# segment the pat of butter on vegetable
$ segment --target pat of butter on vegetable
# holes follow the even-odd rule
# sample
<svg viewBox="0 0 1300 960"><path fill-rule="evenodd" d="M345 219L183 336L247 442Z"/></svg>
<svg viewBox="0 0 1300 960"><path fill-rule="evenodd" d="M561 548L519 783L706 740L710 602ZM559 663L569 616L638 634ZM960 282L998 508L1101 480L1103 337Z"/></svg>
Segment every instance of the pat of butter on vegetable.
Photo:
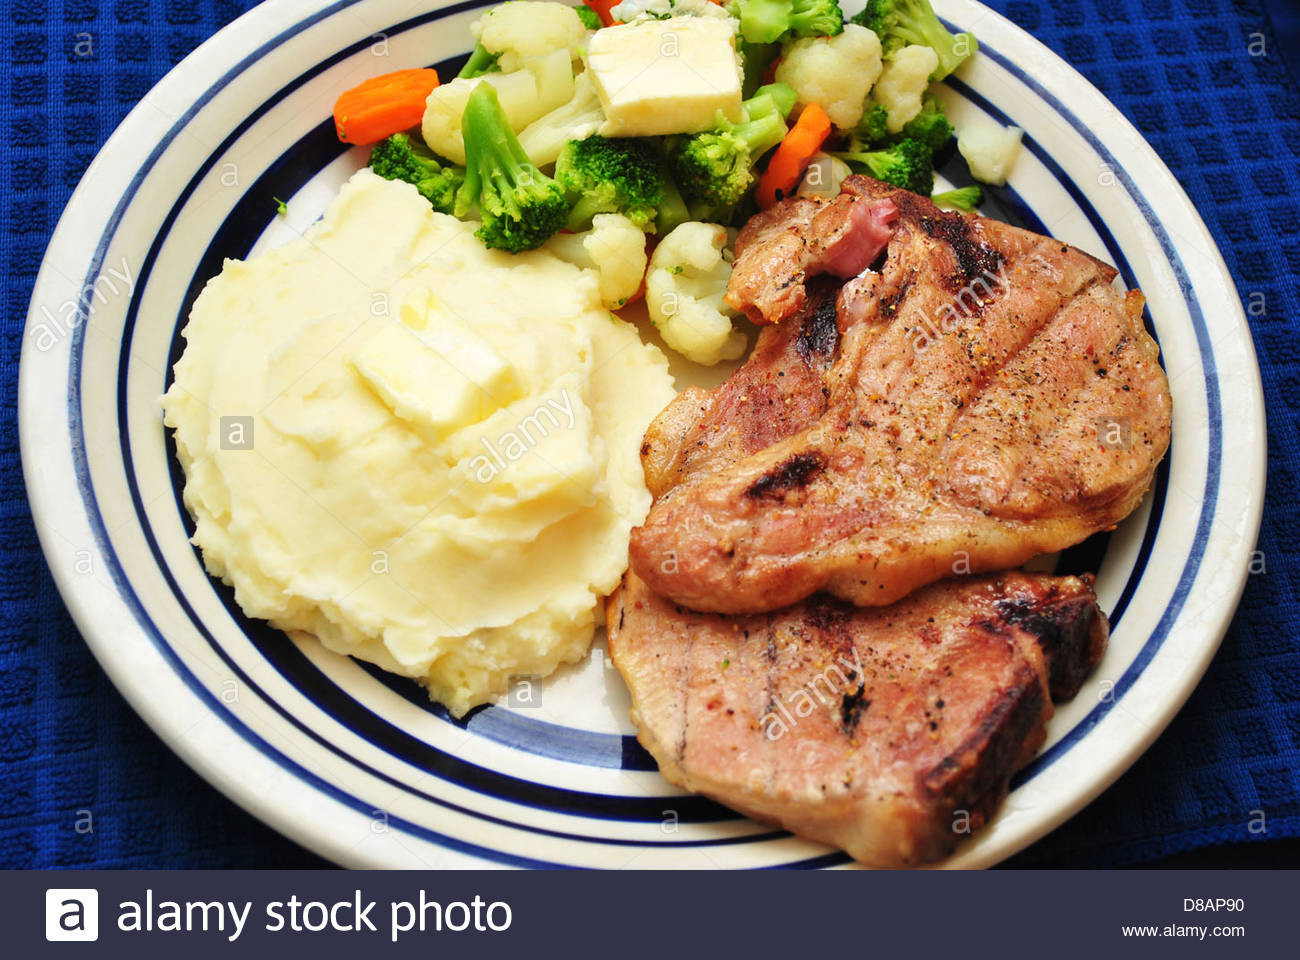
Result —
<svg viewBox="0 0 1300 960"><path fill-rule="evenodd" d="M644 136L697 132L713 128L719 111L731 121L742 120L742 73L735 50L734 23L728 19L702 18L681 18L665 21L649 21L606 28L594 33L588 51L588 63L607 120L600 132L606 136Z"/></svg>

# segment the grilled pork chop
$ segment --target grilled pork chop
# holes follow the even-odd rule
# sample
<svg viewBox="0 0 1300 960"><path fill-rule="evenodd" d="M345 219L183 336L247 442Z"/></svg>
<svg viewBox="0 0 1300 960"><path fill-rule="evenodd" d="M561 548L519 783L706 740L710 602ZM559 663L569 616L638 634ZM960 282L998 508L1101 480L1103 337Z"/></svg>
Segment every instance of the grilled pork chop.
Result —
<svg viewBox="0 0 1300 960"><path fill-rule="evenodd" d="M833 599L813 598L776 613L736 617L691 613L656 595L631 571L606 608L611 657L631 690L639 738L671 782L808 837L841 846L861 861L888 867L940 858L994 812L1012 774L1041 744L1052 701L1072 698L1103 654L1108 630L1091 591L1091 578L1058 578L1017 572L934 585L888 608L855 608ZM680 484L719 472L821 419L827 405L822 386L834 360L837 312L867 293L862 284L813 280L794 315L763 330L749 359L717 391L686 390L653 421L641 450L647 482L657 499Z"/></svg>
<svg viewBox="0 0 1300 960"><path fill-rule="evenodd" d="M722 470L700 470L659 495L643 526L632 532L630 565L653 590L692 610L735 613L773 610L825 590L859 605L885 605L955 572L1006 569L1113 527L1139 504L1170 441L1170 396L1156 345L1143 328L1141 293L1116 290L1114 269L1063 243L994 221L937 210L928 200L863 177L850 177L833 203L866 205L853 221L893 229L880 271L866 270L839 289L833 326L824 312L807 342L792 334L770 340L772 361L802 346L820 360L795 388L760 396L723 386L709 402L692 393L701 414L677 426L702 437L730 430L734 404L772 401L821 411L815 420ZM728 297L754 315L779 324L818 301L817 272L835 274L823 256L797 252L820 248L811 232L821 208L805 197L778 205L742 233ZM779 303L764 295L754 278L765 274L785 284ZM758 362L746 376L770 384ZM655 460L651 472L680 468Z"/></svg>
<svg viewBox="0 0 1300 960"><path fill-rule="evenodd" d="M839 846L860 862L878 866L910 865L942 858L996 811L1012 775L1041 746L1052 710L1050 695L1072 696L1105 647L1106 622L1096 609L1090 579L1013 573L934 584L889 607L864 608L817 597L774 613L734 617L686 612L652 591L632 572L611 600L607 612L610 654L630 688L639 738L668 781L809 838Z"/></svg>

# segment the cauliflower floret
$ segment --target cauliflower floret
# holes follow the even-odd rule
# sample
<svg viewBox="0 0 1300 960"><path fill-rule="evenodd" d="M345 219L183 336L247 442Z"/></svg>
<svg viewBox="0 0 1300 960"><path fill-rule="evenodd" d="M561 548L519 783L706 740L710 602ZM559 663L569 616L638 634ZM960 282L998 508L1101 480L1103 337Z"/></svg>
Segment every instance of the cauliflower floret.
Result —
<svg viewBox="0 0 1300 960"><path fill-rule="evenodd" d="M928 46L910 45L897 50L884 66L872 93L873 99L887 109L887 128L890 133L899 133L903 126L918 115L922 108L922 97L929 85L930 77L939 66L938 54Z"/></svg>
<svg viewBox="0 0 1300 960"><path fill-rule="evenodd" d="M526 61L522 69L509 73L493 73L475 78L458 78L435 88L426 100L426 108L422 121L422 135L431 150L461 166L466 162L461 129L461 118L467 101L477 84L485 81L495 87L501 106L514 130L518 132L538 118L571 100L574 95L574 76L567 51L558 50Z"/></svg>
<svg viewBox="0 0 1300 960"><path fill-rule="evenodd" d="M589 70L574 77L574 95L571 100L539 118L519 132L520 143L534 164L540 167L555 162L564 146L570 139L583 140L595 132L605 123L605 117Z"/></svg>
<svg viewBox="0 0 1300 960"><path fill-rule="evenodd" d="M993 185L1003 186L1020 151L1023 131L1017 127L1003 127L996 123L982 118L977 121L966 120L957 127L958 149L967 162L972 175L976 180Z"/></svg>
<svg viewBox="0 0 1300 960"><path fill-rule="evenodd" d="M815 102L823 108L834 125L843 131L854 127L861 117L866 96L882 71L881 44L875 33L863 26L846 23L842 33L832 37L814 37L797 39L785 45L782 59L775 72L775 79L796 89L800 106Z"/></svg>
<svg viewBox="0 0 1300 960"><path fill-rule="evenodd" d="M512 0L487 12L470 26L471 33L489 52L501 55L498 61L502 71L508 73L519 69L525 60L561 49L569 50L571 56L587 40L587 32L574 8L562 3L539 0Z"/></svg>
<svg viewBox="0 0 1300 960"><path fill-rule="evenodd" d="M591 229L583 233L558 234L546 243L546 249L563 260L596 272L601 300L608 309L619 309L636 293L646 272L647 262L645 235L631 220L620 214L606 213L594 215Z"/></svg>
<svg viewBox="0 0 1300 960"><path fill-rule="evenodd" d="M728 235L721 225L693 221L681 224L661 240L650 259L646 282L646 300L650 317L666 343L692 361L709 366L725 359L735 359L743 353L746 341L744 334L732 328L730 309L722 301L732 268L722 254Z"/></svg>
<svg viewBox="0 0 1300 960"><path fill-rule="evenodd" d="M647 19L661 20L669 17L684 16L698 16L728 19L734 19L723 6L709 0L623 0L623 2L611 8L610 15L617 23L631 23Z"/></svg>

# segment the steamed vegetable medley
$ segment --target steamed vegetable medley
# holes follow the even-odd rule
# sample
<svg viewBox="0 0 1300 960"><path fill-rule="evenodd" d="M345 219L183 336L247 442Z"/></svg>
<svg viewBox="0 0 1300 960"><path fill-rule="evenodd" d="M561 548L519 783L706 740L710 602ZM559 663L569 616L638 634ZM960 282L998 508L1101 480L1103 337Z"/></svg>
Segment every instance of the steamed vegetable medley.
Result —
<svg viewBox="0 0 1300 960"><path fill-rule="evenodd" d="M702 365L738 357L746 344L722 298L731 271L729 246L736 228L755 212L796 193L835 194L843 178L856 171L924 195L933 194L935 157L955 138L975 180L1003 184L1019 149L1019 131L983 122L955 129L942 105L943 88L934 86L977 51L973 35L949 33L926 0L874 0L847 22L836 0L735 0L723 5L704 0L590 0L579 8L544 0L511 0L483 14L471 27L475 48L458 76L443 84L433 69L403 70L370 80L340 96L334 112L340 140L372 145L370 165L381 176L410 183L440 212L480 222L476 235L489 247L515 254L541 247L597 274L602 300L613 310L644 294L650 317L669 346ZM940 206L972 211L982 199L979 186L934 195Z"/></svg>

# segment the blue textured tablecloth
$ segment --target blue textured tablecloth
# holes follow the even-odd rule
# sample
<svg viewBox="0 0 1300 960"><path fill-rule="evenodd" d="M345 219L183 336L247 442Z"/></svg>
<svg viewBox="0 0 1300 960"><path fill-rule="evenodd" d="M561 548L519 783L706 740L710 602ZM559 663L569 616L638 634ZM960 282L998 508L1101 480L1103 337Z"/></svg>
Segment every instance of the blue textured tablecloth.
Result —
<svg viewBox="0 0 1300 960"><path fill-rule="evenodd" d="M1298 412L1300 392L1300 160L1300 48L1280 45L1297 37L1297 0L1071 0L1055 4L991 1L1080 69L1141 129L1192 196L1219 244L1244 299L1263 293L1266 313L1251 320L1269 405L1269 494L1260 543L1266 571L1251 578L1241 609L1208 674L1173 725L1131 771L1084 812L1012 861L1019 865L1103 866L1144 862L1231 842L1252 847L1213 859L1223 864L1267 850L1294 859L1300 826L1300 543L1294 523L1300 498ZM246 0L5 0L0 15L1 260L4 273L3 338L0 349L0 865L8 867L208 867L316 865L319 861L243 813L193 774L134 715L94 663L64 609L41 556L24 495L14 414L19 354L30 290L50 232L79 176L117 123L163 73L220 26L252 5Z"/></svg>

